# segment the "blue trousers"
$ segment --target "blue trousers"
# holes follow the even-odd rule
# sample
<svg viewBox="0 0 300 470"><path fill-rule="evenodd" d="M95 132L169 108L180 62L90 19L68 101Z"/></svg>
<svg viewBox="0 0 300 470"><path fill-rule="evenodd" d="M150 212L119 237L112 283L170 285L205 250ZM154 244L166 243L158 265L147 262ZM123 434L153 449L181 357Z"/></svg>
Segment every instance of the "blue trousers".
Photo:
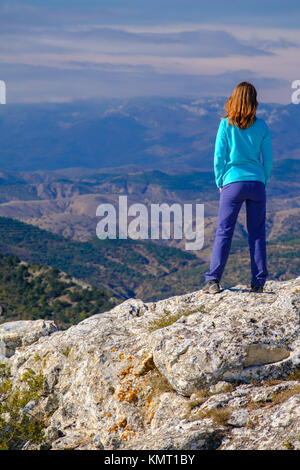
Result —
<svg viewBox="0 0 300 470"><path fill-rule="evenodd" d="M253 285L258 286L263 286L268 276L266 254L265 225L266 209L266 193L264 183L257 181L240 181L227 184L222 189L220 196L218 219L215 239L211 256L210 269L205 275L206 281L215 279L220 281L229 255L233 233L239 212L244 201L246 205L247 228L250 253L252 280Z"/></svg>

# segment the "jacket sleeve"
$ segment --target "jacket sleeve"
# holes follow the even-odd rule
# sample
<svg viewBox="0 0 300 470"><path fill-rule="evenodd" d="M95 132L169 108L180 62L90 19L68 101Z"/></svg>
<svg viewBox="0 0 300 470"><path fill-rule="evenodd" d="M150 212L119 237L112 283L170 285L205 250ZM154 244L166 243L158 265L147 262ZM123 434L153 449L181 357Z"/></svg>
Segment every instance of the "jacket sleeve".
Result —
<svg viewBox="0 0 300 470"><path fill-rule="evenodd" d="M266 187L270 178L273 161L273 154L272 143L271 134L268 126L266 123L266 130L262 143L261 147L262 161L264 169L265 177L265 185Z"/></svg>
<svg viewBox="0 0 300 470"><path fill-rule="evenodd" d="M220 123L216 138L215 144L214 161L214 167L215 179L217 187L219 188L223 186L223 176L227 160L228 152L228 143L226 133L226 121L224 118Z"/></svg>

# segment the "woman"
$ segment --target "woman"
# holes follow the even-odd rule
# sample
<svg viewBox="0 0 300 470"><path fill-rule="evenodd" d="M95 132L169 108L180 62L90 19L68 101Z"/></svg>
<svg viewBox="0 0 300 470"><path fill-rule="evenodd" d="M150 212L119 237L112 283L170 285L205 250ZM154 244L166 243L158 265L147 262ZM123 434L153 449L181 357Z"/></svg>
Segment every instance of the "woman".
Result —
<svg viewBox="0 0 300 470"><path fill-rule="evenodd" d="M271 138L269 129L265 121L256 117L256 111L258 106L256 89L251 83L241 82L234 90L225 105L226 116L221 120L216 139L214 159L214 167L216 183L220 191L218 222L209 270L205 275L205 293L216 293L220 291L220 282L228 257L235 225L240 209L245 200L246 206L248 238L250 251L252 279L250 286L250 292L262 292L268 273L267 269L265 231L266 201L266 194L265 189L269 181L273 159Z"/></svg>

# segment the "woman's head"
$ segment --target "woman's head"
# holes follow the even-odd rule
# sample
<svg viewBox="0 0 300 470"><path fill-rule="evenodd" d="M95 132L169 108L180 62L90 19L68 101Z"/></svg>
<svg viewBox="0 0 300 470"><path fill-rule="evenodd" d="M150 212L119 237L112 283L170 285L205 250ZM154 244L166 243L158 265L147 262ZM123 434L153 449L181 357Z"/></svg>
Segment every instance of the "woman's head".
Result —
<svg viewBox="0 0 300 470"><path fill-rule="evenodd" d="M225 105L226 118L228 116L228 124L234 124L238 127L242 129L247 129L251 125L252 125L256 118L256 112L258 104L257 99L257 93L255 87L251 83L247 82L240 82L235 88L232 94L228 99Z"/></svg>

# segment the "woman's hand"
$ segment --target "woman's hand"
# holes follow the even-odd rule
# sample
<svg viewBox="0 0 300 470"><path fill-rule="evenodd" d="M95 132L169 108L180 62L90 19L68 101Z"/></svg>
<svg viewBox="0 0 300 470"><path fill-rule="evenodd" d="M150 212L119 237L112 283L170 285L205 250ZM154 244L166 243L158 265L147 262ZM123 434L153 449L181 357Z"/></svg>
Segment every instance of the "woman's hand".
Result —
<svg viewBox="0 0 300 470"><path fill-rule="evenodd" d="M221 193L222 189L223 188L219 188L220 193Z"/></svg>

